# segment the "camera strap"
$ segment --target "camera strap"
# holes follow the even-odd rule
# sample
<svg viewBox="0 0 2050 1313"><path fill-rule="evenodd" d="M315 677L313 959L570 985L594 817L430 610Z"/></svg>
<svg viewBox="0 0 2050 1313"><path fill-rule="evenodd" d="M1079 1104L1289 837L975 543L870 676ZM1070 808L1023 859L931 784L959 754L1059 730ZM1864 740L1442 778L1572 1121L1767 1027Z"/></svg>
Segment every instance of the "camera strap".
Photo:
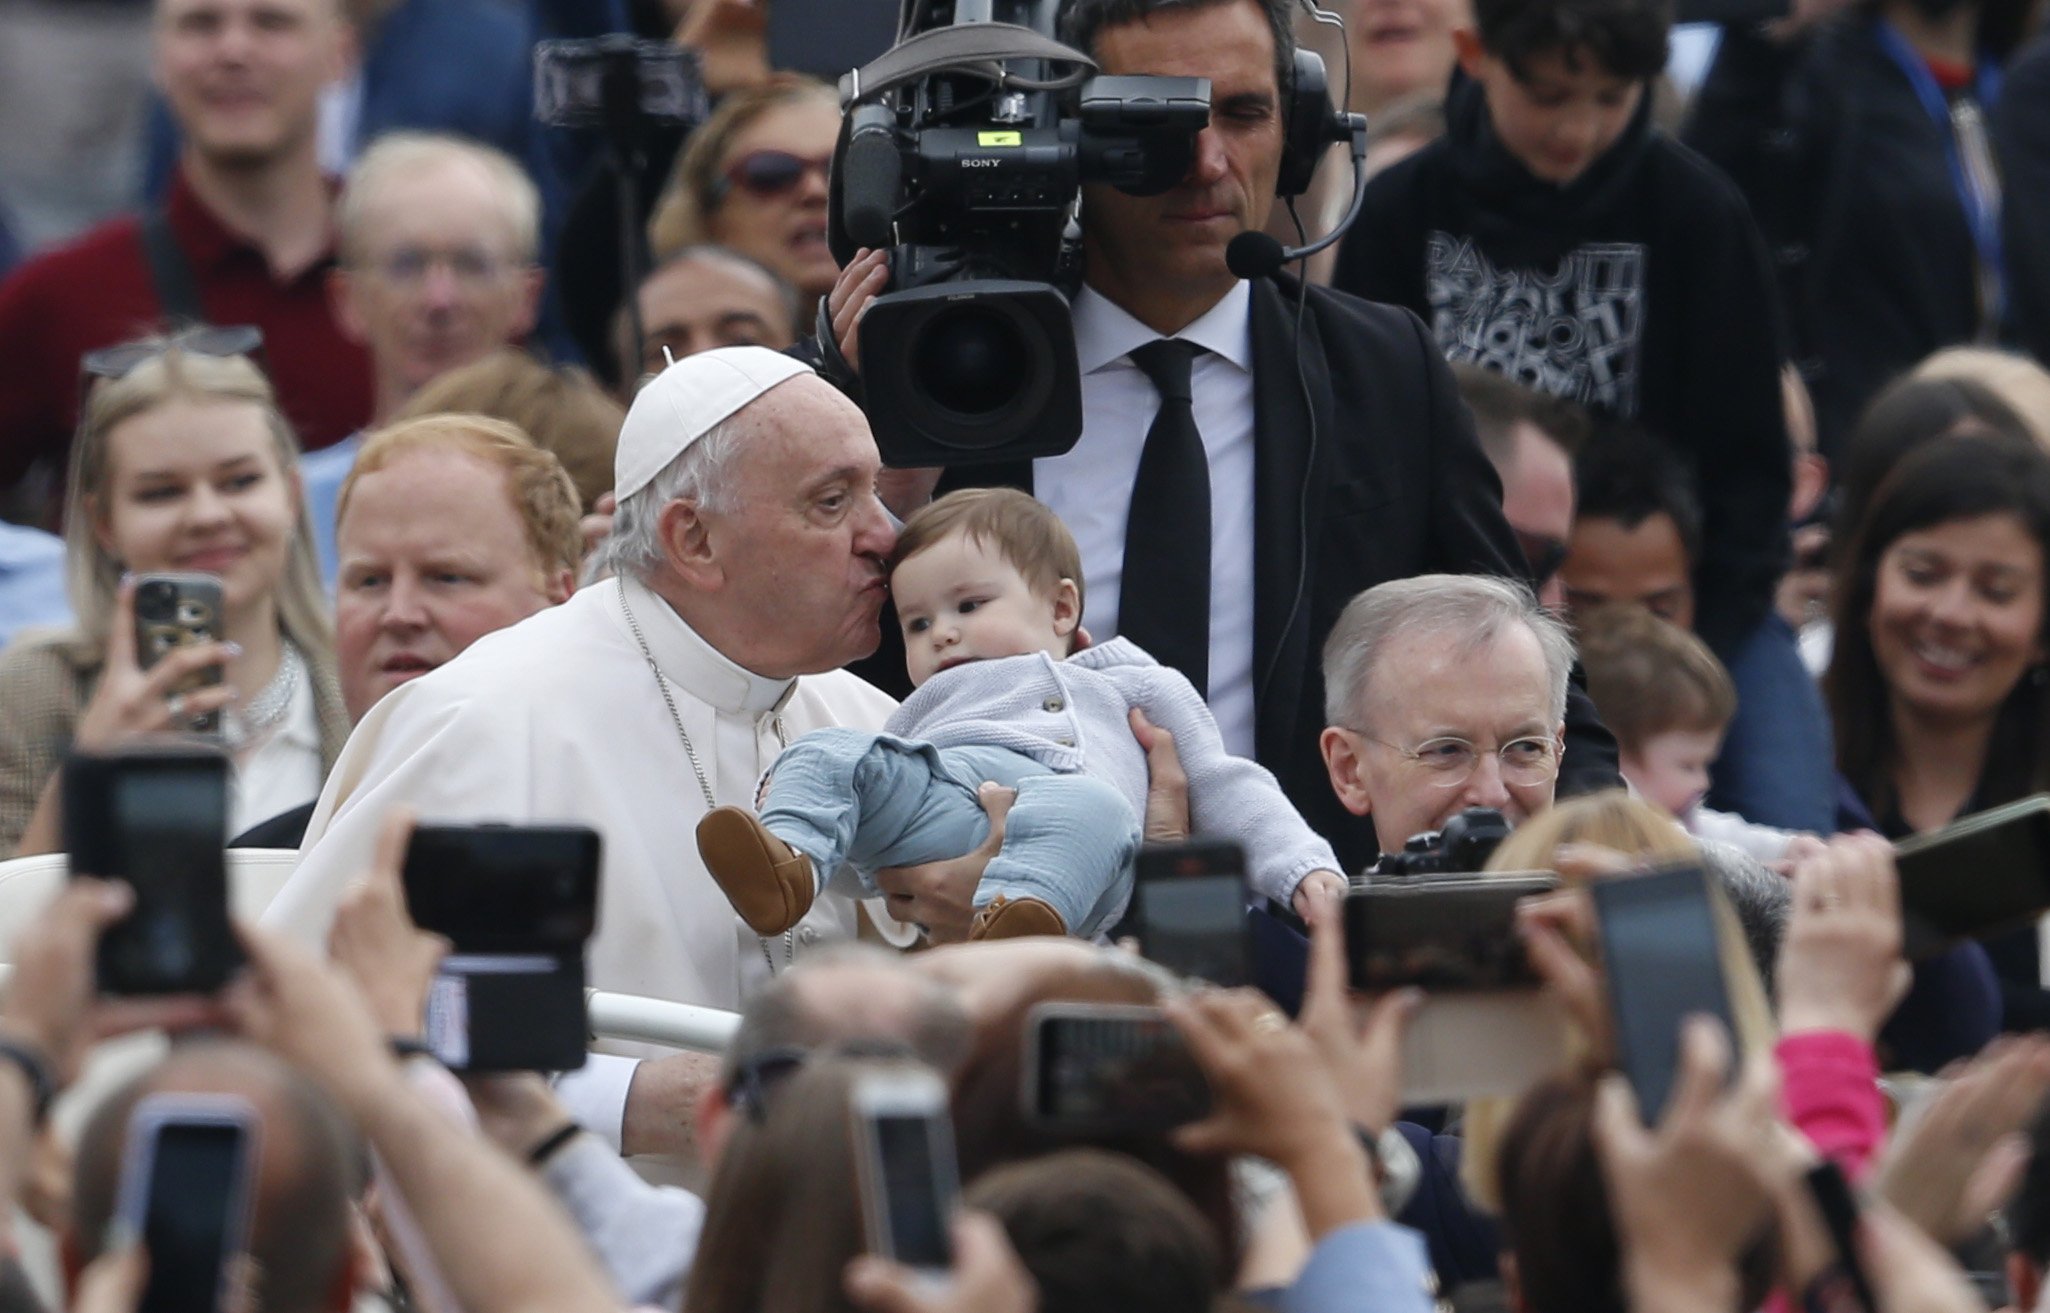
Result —
<svg viewBox="0 0 2050 1313"><path fill-rule="evenodd" d="M1079 85L1098 70L1095 62L1082 52L1020 25L1001 23L971 23L934 29L908 38L867 65L843 75L838 84L843 108L868 100L935 73L953 71L981 75L1011 90L1062 90ZM1028 78L1005 71L1005 60L1034 59L1074 66L1071 72L1055 78Z"/></svg>
<svg viewBox="0 0 2050 1313"><path fill-rule="evenodd" d="M141 238L155 293L166 318L177 324L204 324L206 320L193 271L172 230L167 211L163 205L154 205L144 212L141 225Z"/></svg>

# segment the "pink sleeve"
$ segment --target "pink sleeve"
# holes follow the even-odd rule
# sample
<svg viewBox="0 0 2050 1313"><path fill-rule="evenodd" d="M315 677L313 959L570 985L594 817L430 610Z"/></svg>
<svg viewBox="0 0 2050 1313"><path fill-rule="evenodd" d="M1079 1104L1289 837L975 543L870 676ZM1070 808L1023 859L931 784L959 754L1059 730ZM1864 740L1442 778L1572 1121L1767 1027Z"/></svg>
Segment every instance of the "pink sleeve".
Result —
<svg viewBox="0 0 2050 1313"><path fill-rule="evenodd" d="M1846 1031L1813 1031L1784 1036L1775 1049L1782 1076L1781 1113L1820 1153L1836 1161L1853 1183L1862 1180L1885 1140L1885 1105L1878 1084L1877 1062L1871 1045Z"/></svg>

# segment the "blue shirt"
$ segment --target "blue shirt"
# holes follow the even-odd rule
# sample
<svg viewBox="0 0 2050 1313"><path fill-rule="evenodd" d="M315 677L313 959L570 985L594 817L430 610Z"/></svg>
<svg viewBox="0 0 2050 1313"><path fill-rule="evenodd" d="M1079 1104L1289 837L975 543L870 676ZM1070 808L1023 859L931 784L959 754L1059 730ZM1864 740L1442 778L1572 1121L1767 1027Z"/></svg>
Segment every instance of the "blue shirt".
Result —
<svg viewBox="0 0 2050 1313"><path fill-rule="evenodd" d="M39 530L0 522L0 646L6 645L20 630L34 626L67 625L73 616L65 588L65 546L63 540Z"/></svg>
<svg viewBox="0 0 2050 1313"><path fill-rule="evenodd" d="M331 446L302 456L299 464L305 506L314 538L323 586L332 595L338 578L338 550L336 538L336 522L339 492L353 466L363 436L360 431Z"/></svg>

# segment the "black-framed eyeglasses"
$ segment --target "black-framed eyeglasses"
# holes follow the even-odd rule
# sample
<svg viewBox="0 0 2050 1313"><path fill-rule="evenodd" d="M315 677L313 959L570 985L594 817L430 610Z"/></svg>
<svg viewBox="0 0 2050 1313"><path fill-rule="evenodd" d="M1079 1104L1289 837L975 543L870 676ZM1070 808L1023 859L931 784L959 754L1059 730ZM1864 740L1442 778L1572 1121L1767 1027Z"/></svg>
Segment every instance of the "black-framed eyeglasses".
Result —
<svg viewBox="0 0 2050 1313"><path fill-rule="evenodd" d="M1533 586L1540 589L1557 574L1568 555L1569 545L1566 541L1558 538L1534 534L1519 529L1514 531L1531 573Z"/></svg>
<svg viewBox="0 0 2050 1313"><path fill-rule="evenodd" d="M725 1091L728 1103L758 1125L766 1120L770 1094L816 1054L850 1058L917 1059L914 1047L901 1041L879 1038L835 1042L814 1048L790 1045L772 1046L738 1062L727 1082Z"/></svg>
<svg viewBox="0 0 2050 1313"><path fill-rule="evenodd" d="M729 1104L758 1124L766 1119L768 1093L803 1066L812 1051L798 1046L774 1046L753 1055L737 1064L728 1081L725 1093Z"/></svg>
<svg viewBox="0 0 2050 1313"><path fill-rule="evenodd" d="M263 368L264 336L261 329L253 325L202 326L177 331L159 340L124 343L88 352L81 357L81 373L87 379L123 379L141 365L172 350L215 358L249 357Z"/></svg>

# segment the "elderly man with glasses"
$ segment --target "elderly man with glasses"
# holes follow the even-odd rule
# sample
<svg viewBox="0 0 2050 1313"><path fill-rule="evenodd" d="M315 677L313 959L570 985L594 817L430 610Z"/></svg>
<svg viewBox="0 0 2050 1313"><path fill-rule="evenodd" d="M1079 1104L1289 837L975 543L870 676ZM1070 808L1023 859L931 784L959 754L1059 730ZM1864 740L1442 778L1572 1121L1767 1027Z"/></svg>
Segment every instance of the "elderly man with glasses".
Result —
<svg viewBox="0 0 2050 1313"><path fill-rule="evenodd" d="M1371 819L1382 852L1397 852L1412 835L1437 829L1465 808L1488 807L1501 811L1512 825L1552 803L1560 765L1568 680L1575 653L1566 627L1520 583L1482 576L1426 575L1383 584L1363 592L1345 608L1323 651L1327 724L1320 742L1333 789L1348 811Z"/></svg>

